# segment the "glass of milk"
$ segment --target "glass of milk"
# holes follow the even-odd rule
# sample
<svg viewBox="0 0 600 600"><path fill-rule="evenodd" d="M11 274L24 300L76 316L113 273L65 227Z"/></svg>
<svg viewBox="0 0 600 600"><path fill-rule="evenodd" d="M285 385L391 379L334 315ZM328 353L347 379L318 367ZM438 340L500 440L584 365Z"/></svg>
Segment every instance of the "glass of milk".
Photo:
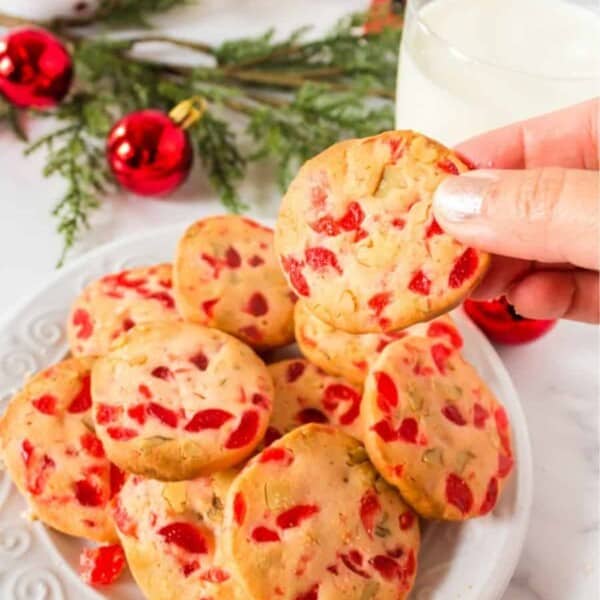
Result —
<svg viewBox="0 0 600 600"><path fill-rule="evenodd" d="M600 95L600 14L595 0L408 0L399 67L396 122L398 128L417 130L451 146L479 133L516 121L554 110Z"/></svg>

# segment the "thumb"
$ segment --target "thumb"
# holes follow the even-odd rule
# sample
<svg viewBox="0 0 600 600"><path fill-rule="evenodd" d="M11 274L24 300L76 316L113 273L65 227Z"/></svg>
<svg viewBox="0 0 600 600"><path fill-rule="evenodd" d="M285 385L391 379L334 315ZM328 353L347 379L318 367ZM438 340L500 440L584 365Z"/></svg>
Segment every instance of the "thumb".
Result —
<svg viewBox="0 0 600 600"><path fill-rule="evenodd" d="M499 255L551 263L569 263L583 268L598 269L600 174L596 171L554 168L523 170L477 170L446 178L435 192L433 208L436 219L444 230L464 243Z"/></svg>

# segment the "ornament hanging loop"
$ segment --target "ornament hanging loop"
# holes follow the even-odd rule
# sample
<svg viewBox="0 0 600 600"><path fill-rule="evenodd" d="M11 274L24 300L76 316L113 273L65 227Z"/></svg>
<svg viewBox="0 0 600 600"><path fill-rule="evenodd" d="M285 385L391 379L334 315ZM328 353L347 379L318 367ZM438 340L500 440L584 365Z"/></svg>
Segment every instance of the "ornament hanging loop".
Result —
<svg viewBox="0 0 600 600"><path fill-rule="evenodd" d="M202 118L208 107L206 100L200 96L194 96L177 104L169 113L171 120L183 129L187 129Z"/></svg>

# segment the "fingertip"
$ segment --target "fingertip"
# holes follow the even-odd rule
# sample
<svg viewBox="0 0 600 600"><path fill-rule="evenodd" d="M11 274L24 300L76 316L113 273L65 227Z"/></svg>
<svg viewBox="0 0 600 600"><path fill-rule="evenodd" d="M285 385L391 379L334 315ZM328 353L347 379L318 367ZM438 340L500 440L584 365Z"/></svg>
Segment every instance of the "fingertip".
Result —
<svg viewBox="0 0 600 600"><path fill-rule="evenodd" d="M558 319L563 318L597 324L600 320L599 279L598 273L581 270L571 271L539 271L531 273L510 287L506 294L507 300L514 306L517 313L524 317L536 319Z"/></svg>
<svg viewBox="0 0 600 600"><path fill-rule="evenodd" d="M544 272L537 272L529 275L510 286L506 293L507 300L515 309L518 314L524 317L534 319L558 319L563 317L570 306L574 292L574 286L570 274L564 274Z"/></svg>

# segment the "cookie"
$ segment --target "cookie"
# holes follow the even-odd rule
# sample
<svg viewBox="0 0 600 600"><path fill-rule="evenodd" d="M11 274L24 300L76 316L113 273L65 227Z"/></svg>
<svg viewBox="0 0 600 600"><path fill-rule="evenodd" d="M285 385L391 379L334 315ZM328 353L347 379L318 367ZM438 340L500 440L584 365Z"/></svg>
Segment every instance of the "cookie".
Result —
<svg viewBox="0 0 600 600"><path fill-rule="evenodd" d="M275 236L276 250L289 284L319 318L337 328L353 333L369 333L395 331L444 313L459 304L485 273L489 262L488 254L463 245L442 231L432 215L432 195L439 184L447 175L464 172L469 168L455 153L419 134L408 131L390 131L370 138L349 140L334 145L306 163L290 186L282 201Z"/></svg>
<svg viewBox="0 0 600 600"><path fill-rule="evenodd" d="M225 525L224 546L232 567L252 600L280 599L285 600L393 600L407 598L415 577L419 544L419 521L394 489L386 484L370 463L360 442L331 426L308 424L294 430L264 450L247 465L234 481L227 495L224 521Z"/></svg>
<svg viewBox="0 0 600 600"><path fill-rule="evenodd" d="M307 423L319 423L330 424L359 439L362 433L360 418L360 407L362 390L342 378L329 375L305 359L290 359L271 364L268 369L273 380L275 391L272 415L265 439L265 443L270 443L295 428Z"/></svg>
<svg viewBox="0 0 600 600"><path fill-rule="evenodd" d="M137 324L159 321L174 321L180 319L172 293L172 268L170 264L161 264L153 266L133 268L105 276L89 284L74 302L67 323L67 334L71 353L75 356L105 354L116 339Z"/></svg>
<svg viewBox="0 0 600 600"><path fill-rule="evenodd" d="M222 600L246 600L230 569L221 549L222 525L226 492L235 474L230 470L190 481L162 482L131 475L112 503L112 512L132 575L148 600L197 600L201 599Z"/></svg>
<svg viewBox="0 0 600 600"><path fill-rule="evenodd" d="M27 501L32 515L51 527L64 533L97 541L115 541L116 534L107 510L107 504L122 482L122 473L106 458L102 443L95 434L91 415L90 374L93 358L71 358L46 369L27 381L23 389L14 396L0 422L0 442L3 459L8 473Z"/></svg>
<svg viewBox="0 0 600 600"><path fill-rule="evenodd" d="M190 479L232 466L246 458L263 438L271 413L273 392L272 381L264 364L249 347L223 332L194 324L180 322L176 323L158 323L137 326L122 337L118 346L95 363L92 374L93 413L97 431L111 460L127 471L162 480L179 480Z"/></svg>
<svg viewBox="0 0 600 600"><path fill-rule="evenodd" d="M178 244L174 267L174 288L178 308L186 320L217 328L237 337L256 349L269 349L293 342L293 309L295 296L289 289L278 265L273 246L273 231L247 218L230 215L209 218L198 221L188 228Z"/></svg>
<svg viewBox="0 0 600 600"><path fill-rule="evenodd" d="M343 377L354 384L361 386L373 362L387 345L408 335L439 337L446 340L456 348L462 347L462 337L450 317L446 316L436 318L431 321L414 325L402 331L374 334L352 334L332 327L314 315L302 300L297 303L294 316L296 340L303 354L311 361L330 374Z"/></svg>
<svg viewBox="0 0 600 600"><path fill-rule="evenodd" d="M462 358L460 352L444 342L434 338L407 337L388 346L375 362L366 380L362 408L365 444L370 458L387 481L398 488L404 498L422 516L433 519L462 520L487 514L494 508L513 465L510 428L506 413L471 365Z"/></svg>

